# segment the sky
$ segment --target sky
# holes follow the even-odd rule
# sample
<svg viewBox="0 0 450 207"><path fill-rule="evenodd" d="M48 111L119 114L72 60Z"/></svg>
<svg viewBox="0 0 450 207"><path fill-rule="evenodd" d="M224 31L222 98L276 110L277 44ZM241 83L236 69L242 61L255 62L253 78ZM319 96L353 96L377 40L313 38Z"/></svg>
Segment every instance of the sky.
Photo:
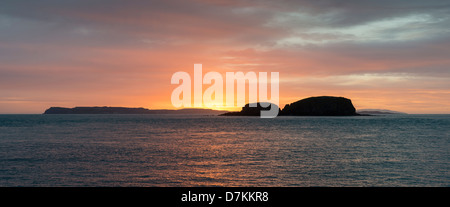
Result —
<svg viewBox="0 0 450 207"><path fill-rule="evenodd" d="M450 113L450 2L430 0L379 0L253 1L229 0L185 0L181 1L95 0L2 0L0 8L0 114L19 113L40 113L52 106L72 107L79 106L112 106L143 107L153 109L172 109L171 93L177 86L169 83L174 72L183 71L193 74L194 64L202 63L204 73L214 71L224 74L228 72L280 72L280 106L308 97L326 95L350 98L357 109L387 109L411 113Z"/></svg>

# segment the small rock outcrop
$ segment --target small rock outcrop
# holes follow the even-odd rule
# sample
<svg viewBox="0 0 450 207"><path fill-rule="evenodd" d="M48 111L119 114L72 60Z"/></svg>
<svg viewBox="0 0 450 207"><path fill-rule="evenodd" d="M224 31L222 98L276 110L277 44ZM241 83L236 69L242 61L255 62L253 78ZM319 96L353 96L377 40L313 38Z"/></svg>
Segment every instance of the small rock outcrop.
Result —
<svg viewBox="0 0 450 207"><path fill-rule="evenodd" d="M246 104L243 108L242 106L242 110L238 112L230 112L222 114L220 115L223 116L260 116L261 114L261 110L266 111L270 110L272 106L278 108L278 110L280 110L278 106L274 104L266 103L264 104L271 104L267 107L262 107L260 102L258 102L256 107L250 107L250 104Z"/></svg>

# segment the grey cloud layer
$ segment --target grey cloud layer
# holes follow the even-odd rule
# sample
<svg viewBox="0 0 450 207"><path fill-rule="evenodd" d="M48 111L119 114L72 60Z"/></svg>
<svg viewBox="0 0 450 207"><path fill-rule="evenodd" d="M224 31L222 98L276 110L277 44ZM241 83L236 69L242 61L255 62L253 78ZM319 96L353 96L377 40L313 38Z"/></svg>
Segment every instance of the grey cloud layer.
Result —
<svg viewBox="0 0 450 207"><path fill-rule="evenodd" d="M40 64L55 66L69 64L73 66L92 68L97 65L90 62L92 57L80 59L88 54L99 58L108 57L101 52L91 52L97 48L109 48L146 49L150 51L176 50L179 45L184 49L190 46L204 45L200 48L206 51L211 48L217 54L230 54L253 60L260 60L261 65L274 62L278 64L277 70L293 73L298 72L311 75L315 72L327 75L336 75L360 73L409 73L415 75L448 77L450 38L450 1L398 0L333 0L251 1L150 1L50 0L30 1L3 0L0 9L0 73L9 75L0 77L0 81L19 81L30 77L23 74L40 73L36 69L30 71L33 65ZM32 76L40 82L47 82L58 77L60 73L50 73L46 75ZM365 68L363 62L382 62L381 66ZM334 64L333 60L342 60L341 65ZM77 77L74 82L90 78ZM248 49L254 50L253 54L244 52ZM130 74L135 69L129 67ZM310 62L303 66L302 61ZM216 47L224 50L217 51Z"/></svg>

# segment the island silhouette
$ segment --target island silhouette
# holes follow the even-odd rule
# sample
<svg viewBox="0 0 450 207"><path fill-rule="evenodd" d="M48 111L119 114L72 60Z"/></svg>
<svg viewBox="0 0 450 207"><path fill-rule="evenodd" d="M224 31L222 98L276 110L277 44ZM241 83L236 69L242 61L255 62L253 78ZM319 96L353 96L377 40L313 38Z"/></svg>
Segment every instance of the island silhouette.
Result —
<svg viewBox="0 0 450 207"><path fill-rule="evenodd" d="M279 116L356 116L361 114L356 113L356 110L352 103L350 99L342 97L324 96L320 96L316 97L311 97L299 100L290 104L286 104L282 110L279 109ZM260 103L257 103L257 107L250 107L250 104L245 105L240 112L230 112L222 114L220 115L224 116L259 116L261 110L270 110L270 106L265 108L260 105ZM279 107L274 104L272 104L272 107Z"/></svg>
<svg viewBox="0 0 450 207"><path fill-rule="evenodd" d="M72 108L58 107L51 107L44 112L44 114L202 114L226 116L260 116L260 112L263 110L267 111L271 109L271 107L277 107L279 111L278 115L281 116L354 116L370 114L365 111L357 112L350 99L344 97L324 96L319 96L315 97L310 97L288 104L281 110L277 105L264 102L252 104L246 104L241 111L233 112L209 109L189 108L175 110L165 109L148 109L140 107L139 108L117 107L100 106L88 107L76 107Z"/></svg>

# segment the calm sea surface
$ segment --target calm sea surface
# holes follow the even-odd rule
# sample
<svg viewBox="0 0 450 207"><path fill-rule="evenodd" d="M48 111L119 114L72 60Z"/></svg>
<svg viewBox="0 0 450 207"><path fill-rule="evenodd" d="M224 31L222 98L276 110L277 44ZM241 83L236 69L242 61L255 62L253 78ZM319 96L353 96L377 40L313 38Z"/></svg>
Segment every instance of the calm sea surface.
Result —
<svg viewBox="0 0 450 207"><path fill-rule="evenodd" d="M0 115L0 186L251 186L450 186L450 115L402 115L343 117L278 117L274 119L262 119L255 117L226 117L195 115Z"/></svg>

